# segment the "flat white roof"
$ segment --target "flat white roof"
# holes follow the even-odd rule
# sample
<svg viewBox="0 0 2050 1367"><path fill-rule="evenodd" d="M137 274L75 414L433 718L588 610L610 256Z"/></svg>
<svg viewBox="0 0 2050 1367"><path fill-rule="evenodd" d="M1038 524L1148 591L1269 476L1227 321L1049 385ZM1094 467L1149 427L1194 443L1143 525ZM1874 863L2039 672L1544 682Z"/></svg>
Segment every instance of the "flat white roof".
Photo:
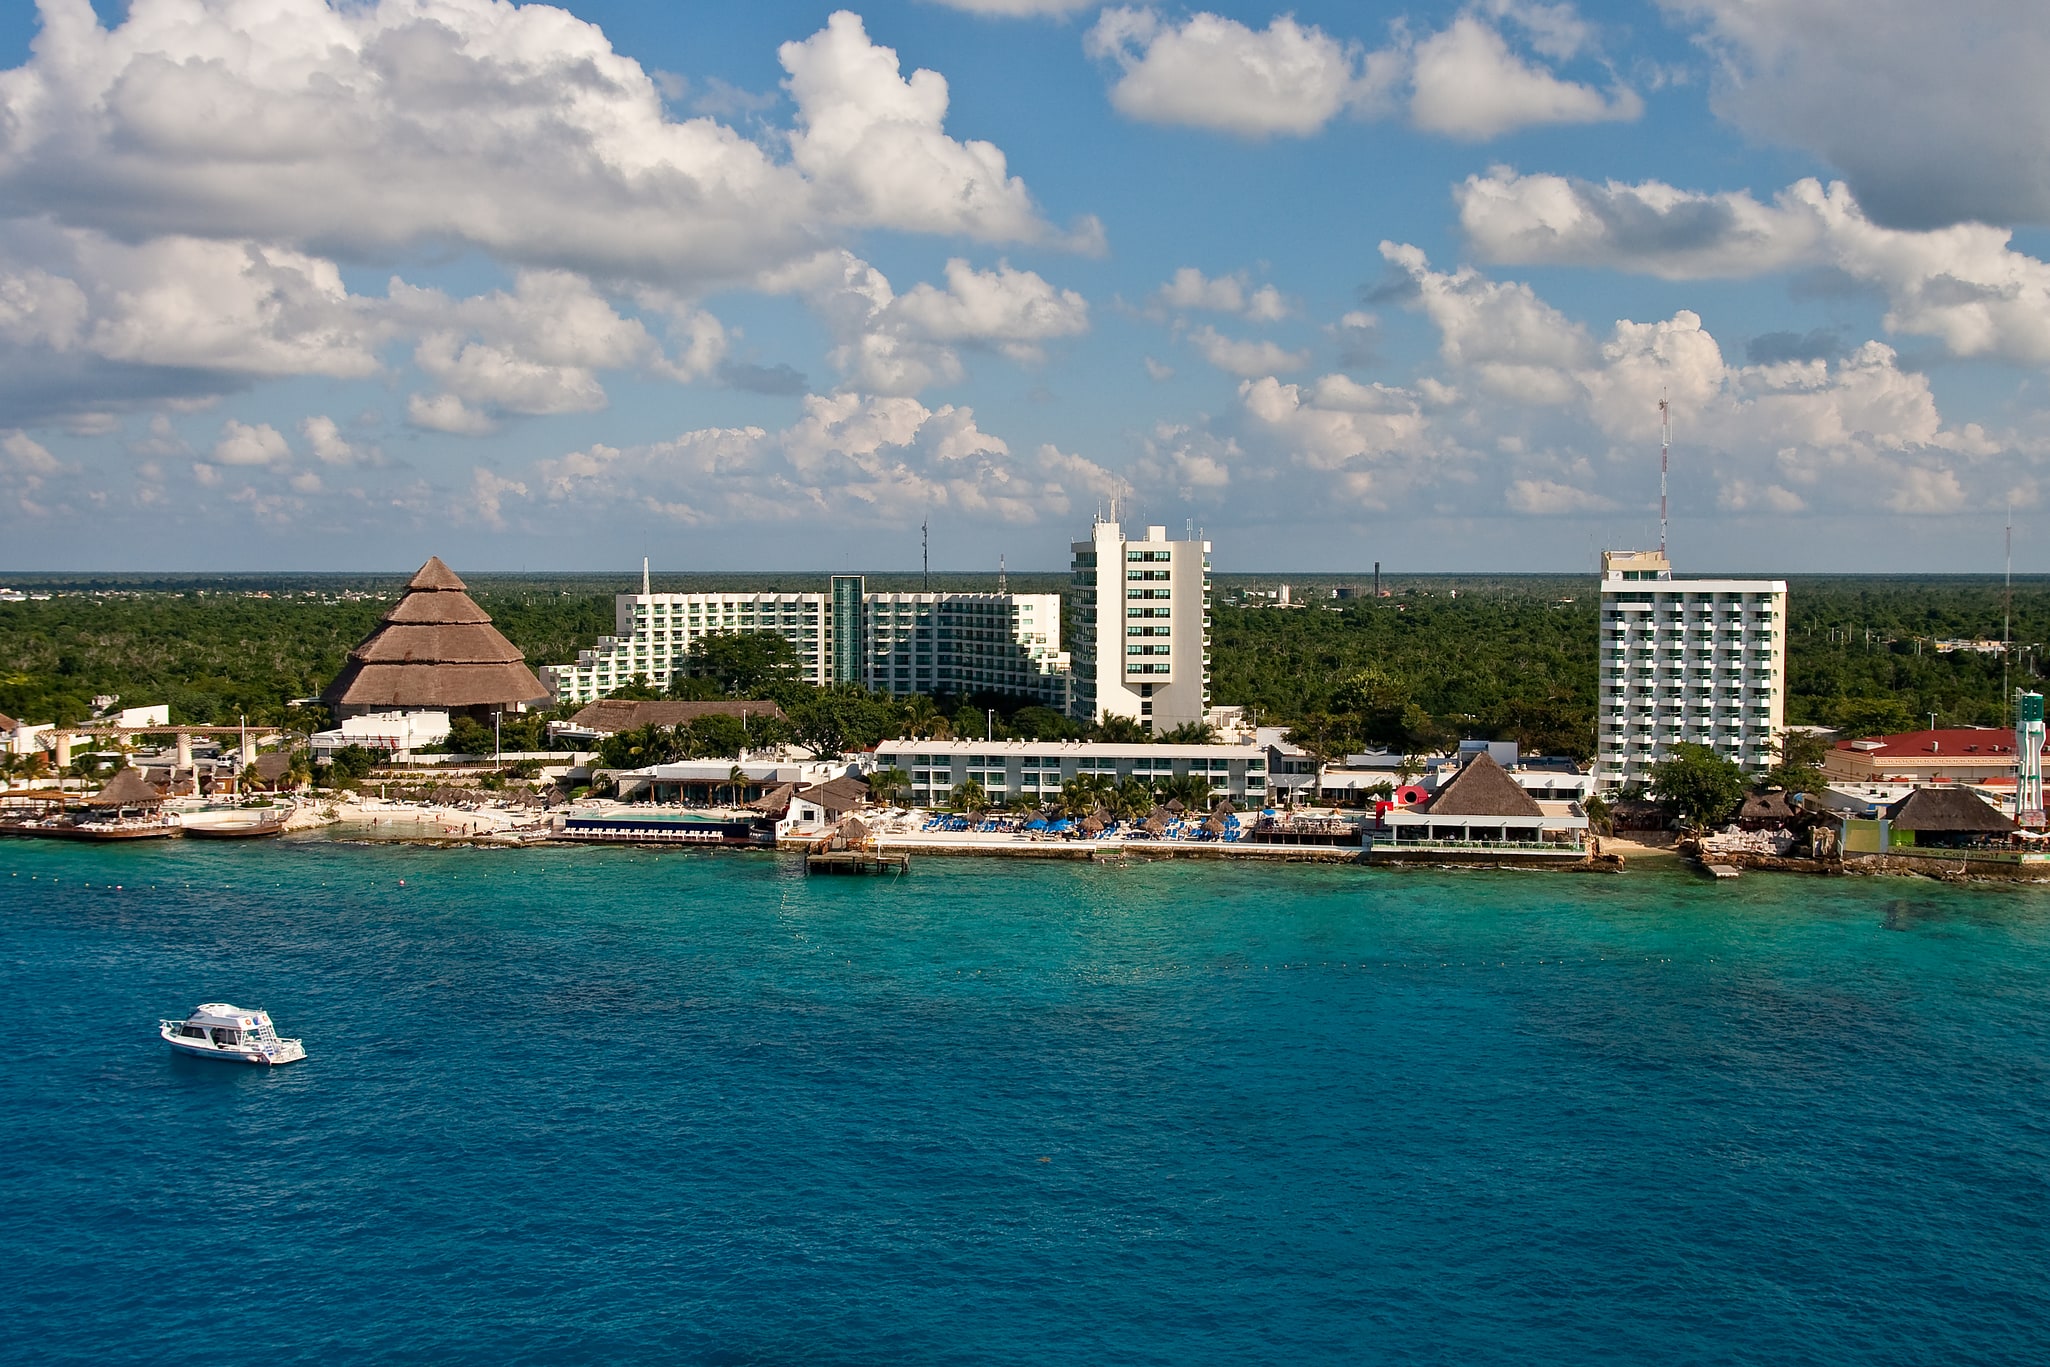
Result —
<svg viewBox="0 0 2050 1367"><path fill-rule="evenodd" d="M1646 592L1662 594L1709 593L1787 593L1787 581L1754 579L1675 579L1666 580L1605 580L1601 582L1601 591L1604 596L1626 593Z"/></svg>
<svg viewBox="0 0 2050 1367"><path fill-rule="evenodd" d="M1257 745L1190 745L1146 743L1114 744L1074 741L1007 741L918 740L900 739L881 742L877 748L879 753L921 752L946 755L1030 756L1034 757L1065 756L1114 760L1146 758L1265 759L1265 749Z"/></svg>

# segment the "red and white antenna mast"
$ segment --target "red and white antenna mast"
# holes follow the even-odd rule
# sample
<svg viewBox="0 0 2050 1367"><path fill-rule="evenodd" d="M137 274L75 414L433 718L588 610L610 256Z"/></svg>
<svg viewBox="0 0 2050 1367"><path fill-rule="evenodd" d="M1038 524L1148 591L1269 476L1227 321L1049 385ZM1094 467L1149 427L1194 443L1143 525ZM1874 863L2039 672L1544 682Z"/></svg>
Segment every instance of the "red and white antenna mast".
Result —
<svg viewBox="0 0 2050 1367"><path fill-rule="evenodd" d="M1660 532L1659 549L1662 556L1666 553L1668 509L1667 491L1670 439L1669 403L1663 394L1658 404L1661 417L1660 519Z"/></svg>

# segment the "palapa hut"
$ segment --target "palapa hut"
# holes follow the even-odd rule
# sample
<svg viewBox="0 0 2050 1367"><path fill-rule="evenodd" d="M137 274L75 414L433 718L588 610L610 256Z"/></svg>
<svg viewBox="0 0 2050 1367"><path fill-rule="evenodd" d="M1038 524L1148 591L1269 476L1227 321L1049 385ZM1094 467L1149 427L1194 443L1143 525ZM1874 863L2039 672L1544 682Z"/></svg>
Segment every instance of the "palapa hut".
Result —
<svg viewBox="0 0 2050 1367"><path fill-rule="evenodd" d="M747 808L779 820L788 810L797 791L796 783L785 783L770 790L753 800L743 804Z"/></svg>
<svg viewBox="0 0 2050 1367"><path fill-rule="evenodd" d="M2006 845L2017 824L1970 791L1958 787L1942 786L1916 789L1889 808L1890 842L1894 847L1911 846L1917 849Z"/></svg>
<svg viewBox="0 0 2050 1367"><path fill-rule="evenodd" d="M1779 789L1748 794L1735 816L1735 822L1741 829L1754 831L1793 827L1800 819L1800 815L1790 802L1788 794Z"/></svg>
<svg viewBox="0 0 2050 1367"><path fill-rule="evenodd" d="M351 652L348 661L321 697L341 719L374 712L442 711L486 721L494 714L544 700L548 695L518 649L491 624L491 618L468 597L463 581L437 557L431 558L408 583L405 594L382 618L377 628Z"/></svg>
<svg viewBox="0 0 2050 1367"><path fill-rule="evenodd" d="M806 800L817 804L824 812L828 820L837 821L848 812L869 805L869 789L863 781L842 777L805 788L801 794Z"/></svg>
<svg viewBox="0 0 2050 1367"><path fill-rule="evenodd" d="M100 791L84 799L84 804L92 808L109 810L138 809L153 809L162 806L163 796L134 769L124 768L118 772Z"/></svg>

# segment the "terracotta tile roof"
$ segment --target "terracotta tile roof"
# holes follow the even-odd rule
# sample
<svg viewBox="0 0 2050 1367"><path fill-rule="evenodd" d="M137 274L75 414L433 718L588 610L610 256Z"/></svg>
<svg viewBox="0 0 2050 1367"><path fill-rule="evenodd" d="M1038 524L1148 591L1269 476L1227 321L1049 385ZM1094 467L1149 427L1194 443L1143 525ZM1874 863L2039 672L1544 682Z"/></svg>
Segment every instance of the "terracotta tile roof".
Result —
<svg viewBox="0 0 2050 1367"><path fill-rule="evenodd" d="M1968 755L1998 756L2014 754L2013 732L2000 728L1943 728L1835 741L1833 749L1891 759L1912 756L1962 757Z"/></svg>

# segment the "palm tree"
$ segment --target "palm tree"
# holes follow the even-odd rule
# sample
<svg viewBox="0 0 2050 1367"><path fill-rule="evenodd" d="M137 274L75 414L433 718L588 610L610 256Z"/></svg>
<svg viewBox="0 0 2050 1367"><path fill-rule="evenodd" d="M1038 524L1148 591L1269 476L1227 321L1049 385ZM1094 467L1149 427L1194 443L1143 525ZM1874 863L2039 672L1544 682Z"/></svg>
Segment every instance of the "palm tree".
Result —
<svg viewBox="0 0 2050 1367"><path fill-rule="evenodd" d="M904 709L906 735L913 738L950 738L952 733L945 719L929 696L917 694L907 700Z"/></svg>
<svg viewBox="0 0 2050 1367"><path fill-rule="evenodd" d="M1115 783L1101 775L1085 773L1065 782L1061 790L1059 800L1060 809L1064 815L1078 818L1088 815L1100 803L1106 803L1115 793Z"/></svg>
<svg viewBox="0 0 2050 1367"><path fill-rule="evenodd" d="M979 781L970 779L954 788L950 796L950 806L957 811L984 810L988 804L987 794Z"/></svg>
<svg viewBox="0 0 2050 1367"><path fill-rule="evenodd" d="M1210 782L1206 775L1192 773L1169 778L1157 785L1156 790L1161 801L1179 800L1186 809L1206 812L1210 809L1212 790Z"/></svg>
<svg viewBox="0 0 2050 1367"><path fill-rule="evenodd" d="M904 770L895 766L870 773L867 781L875 800L885 805L894 805L895 796L910 784L910 775Z"/></svg>
<svg viewBox="0 0 2050 1367"><path fill-rule="evenodd" d="M733 798L733 805L738 805L747 782L747 776L744 770L736 763L730 769L728 777L728 785Z"/></svg>
<svg viewBox="0 0 2050 1367"><path fill-rule="evenodd" d="M1151 812L1156 803L1152 788L1135 776L1125 779L1117 785L1114 796L1114 810L1119 816L1135 819L1142 818Z"/></svg>

